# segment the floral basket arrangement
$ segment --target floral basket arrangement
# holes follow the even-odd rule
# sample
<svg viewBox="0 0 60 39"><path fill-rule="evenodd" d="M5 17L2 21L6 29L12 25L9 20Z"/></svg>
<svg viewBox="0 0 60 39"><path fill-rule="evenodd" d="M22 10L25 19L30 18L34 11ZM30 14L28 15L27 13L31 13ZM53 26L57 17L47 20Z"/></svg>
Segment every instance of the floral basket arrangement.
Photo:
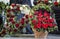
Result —
<svg viewBox="0 0 60 39"><path fill-rule="evenodd" d="M54 18L52 18L50 14L52 13L50 13L51 9L48 5L41 3L39 4L38 4L32 8L31 13L29 17L29 22L33 31L35 35L35 38L44 38L45 39L47 37L48 33L49 32L53 32L55 29L56 31L58 27L57 26L54 22Z"/></svg>
<svg viewBox="0 0 60 39"><path fill-rule="evenodd" d="M24 26L23 23L24 17L19 20L17 20L17 16L18 17L20 13L24 14L25 17L28 13L29 15L29 10L30 12L28 5L24 5L16 4L11 4L11 5L6 7L6 12L8 12L4 15L6 15L6 19L5 26L4 26L6 31L6 35L7 34L11 35L20 34L20 29L24 27L20 27L23 26ZM25 10L26 10L26 11L25 12Z"/></svg>

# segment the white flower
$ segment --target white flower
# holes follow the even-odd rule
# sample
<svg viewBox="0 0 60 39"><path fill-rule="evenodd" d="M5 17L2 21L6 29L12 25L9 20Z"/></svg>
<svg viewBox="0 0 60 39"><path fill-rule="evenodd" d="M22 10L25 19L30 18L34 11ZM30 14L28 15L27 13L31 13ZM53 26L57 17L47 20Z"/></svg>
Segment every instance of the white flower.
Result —
<svg viewBox="0 0 60 39"><path fill-rule="evenodd" d="M10 6L11 9L14 9L12 8L14 7Z"/></svg>
<svg viewBox="0 0 60 39"><path fill-rule="evenodd" d="M27 5L22 5L24 7Z"/></svg>
<svg viewBox="0 0 60 39"><path fill-rule="evenodd" d="M20 10L23 10L23 7L20 7Z"/></svg>
<svg viewBox="0 0 60 39"><path fill-rule="evenodd" d="M8 9L10 7L8 6L5 8Z"/></svg>

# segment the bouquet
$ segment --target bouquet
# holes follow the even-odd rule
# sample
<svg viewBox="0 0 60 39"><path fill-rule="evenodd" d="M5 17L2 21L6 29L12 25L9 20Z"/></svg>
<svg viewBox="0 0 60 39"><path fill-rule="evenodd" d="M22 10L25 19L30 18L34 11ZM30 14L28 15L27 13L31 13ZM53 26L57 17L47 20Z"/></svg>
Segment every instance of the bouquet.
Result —
<svg viewBox="0 0 60 39"><path fill-rule="evenodd" d="M57 30L58 26L57 28L57 24L54 23L54 18L51 17L50 12L51 8L49 7L48 6L48 5L43 4L39 4L35 6L34 7L32 11L31 9L31 15L29 17L29 22L32 28L39 32L42 31L46 31L51 32L55 30Z"/></svg>

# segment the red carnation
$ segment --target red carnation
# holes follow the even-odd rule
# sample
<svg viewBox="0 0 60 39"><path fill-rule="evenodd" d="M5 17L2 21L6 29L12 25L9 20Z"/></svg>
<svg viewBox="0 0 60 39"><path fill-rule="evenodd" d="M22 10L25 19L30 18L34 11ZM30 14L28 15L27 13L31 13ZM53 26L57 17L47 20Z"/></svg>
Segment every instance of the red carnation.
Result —
<svg viewBox="0 0 60 39"><path fill-rule="evenodd" d="M35 24L36 24L36 20L32 20L32 23Z"/></svg>
<svg viewBox="0 0 60 39"><path fill-rule="evenodd" d="M54 5L57 6L58 6L58 2L54 2Z"/></svg>
<svg viewBox="0 0 60 39"><path fill-rule="evenodd" d="M45 30L46 29L48 28L48 24L42 24L42 26Z"/></svg>
<svg viewBox="0 0 60 39"><path fill-rule="evenodd" d="M16 28L20 27L19 26L18 22L16 25L15 23Z"/></svg>
<svg viewBox="0 0 60 39"><path fill-rule="evenodd" d="M10 23L12 20L13 22L13 18L9 18Z"/></svg>
<svg viewBox="0 0 60 39"><path fill-rule="evenodd" d="M14 4L11 4L12 7L16 6L16 4L12 3Z"/></svg>

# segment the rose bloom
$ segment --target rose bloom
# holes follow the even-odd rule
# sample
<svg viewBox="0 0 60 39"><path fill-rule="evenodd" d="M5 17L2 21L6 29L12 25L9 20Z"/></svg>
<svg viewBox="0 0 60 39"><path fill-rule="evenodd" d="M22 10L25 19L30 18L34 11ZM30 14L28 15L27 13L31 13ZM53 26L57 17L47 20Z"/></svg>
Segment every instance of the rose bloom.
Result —
<svg viewBox="0 0 60 39"><path fill-rule="evenodd" d="M49 27L53 27L53 24L51 23L50 22Z"/></svg>
<svg viewBox="0 0 60 39"><path fill-rule="evenodd" d="M58 6L58 2L54 2L54 5L57 6Z"/></svg>
<svg viewBox="0 0 60 39"><path fill-rule="evenodd" d="M42 28L47 29L48 28L48 24L42 24Z"/></svg>
<svg viewBox="0 0 60 39"><path fill-rule="evenodd" d="M31 15L28 17L33 18L33 16Z"/></svg>
<svg viewBox="0 0 60 39"><path fill-rule="evenodd" d="M11 21L12 24L15 24L15 21Z"/></svg>
<svg viewBox="0 0 60 39"><path fill-rule="evenodd" d="M16 25L15 23L16 28L20 27L19 26L18 22Z"/></svg>
<svg viewBox="0 0 60 39"><path fill-rule="evenodd" d="M36 24L36 20L32 20L32 24Z"/></svg>
<svg viewBox="0 0 60 39"><path fill-rule="evenodd" d="M25 15L26 19L28 19L28 15Z"/></svg>
<svg viewBox="0 0 60 39"><path fill-rule="evenodd" d="M16 4L12 3L14 4L11 4L12 7L16 6Z"/></svg>
<svg viewBox="0 0 60 39"><path fill-rule="evenodd" d="M20 11L20 7L17 7L16 10Z"/></svg>
<svg viewBox="0 0 60 39"><path fill-rule="evenodd" d="M13 18L9 18L10 23L12 20L13 22Z"/></svg>

